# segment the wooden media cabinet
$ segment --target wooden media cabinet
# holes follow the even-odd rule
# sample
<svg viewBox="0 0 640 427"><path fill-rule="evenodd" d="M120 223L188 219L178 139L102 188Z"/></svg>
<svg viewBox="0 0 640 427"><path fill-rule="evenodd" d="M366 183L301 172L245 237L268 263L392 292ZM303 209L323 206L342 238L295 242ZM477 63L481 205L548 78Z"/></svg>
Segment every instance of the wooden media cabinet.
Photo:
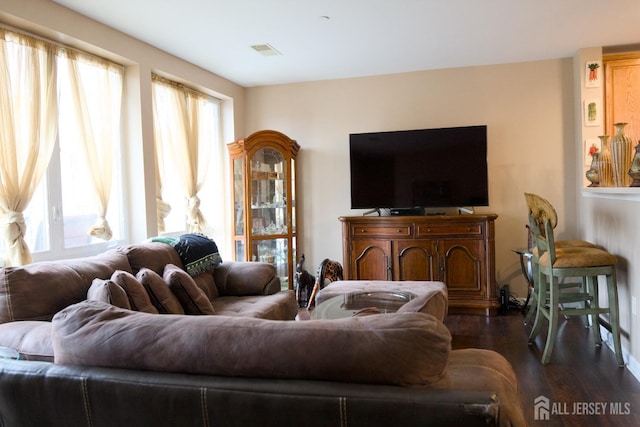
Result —
<svg viewBox="0 0 640 427"><path fill-rule="evenodd" d="M461 313L489 315L496 315L500 306L495 280L495 214L408 216L376 216L340 217L343 233L343 263L345 280L420 280L443 281L448 287L449 313Z"/></svg>

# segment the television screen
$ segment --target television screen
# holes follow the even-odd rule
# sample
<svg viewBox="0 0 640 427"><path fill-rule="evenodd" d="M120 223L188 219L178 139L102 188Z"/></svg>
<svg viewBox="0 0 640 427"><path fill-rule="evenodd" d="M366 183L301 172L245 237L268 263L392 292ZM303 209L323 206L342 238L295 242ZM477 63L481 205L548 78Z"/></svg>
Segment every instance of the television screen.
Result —
<svg viewBox="0 0 640 427"><path fill-rule="evenodd" d="M486 125L476 126L350 134L351 209L394 208L470 207L488 206L487 129Z"/></svg>

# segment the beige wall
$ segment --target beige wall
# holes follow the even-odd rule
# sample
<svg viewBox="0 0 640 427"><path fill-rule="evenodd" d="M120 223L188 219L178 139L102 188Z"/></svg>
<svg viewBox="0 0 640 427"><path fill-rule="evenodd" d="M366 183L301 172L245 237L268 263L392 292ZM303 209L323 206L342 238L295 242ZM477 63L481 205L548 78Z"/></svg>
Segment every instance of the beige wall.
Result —
<svg viewBox="0 0 640 427"><path fill-rule="evenodd" d="M526 208L522 192L529 191L544 194L556 205L560 216L559 234L563 237L575 236L575 182L573 92L571 59L419 72L393 75L251 88L247 89L247 132L268 128L282 131L300 143L299 166L300 252L305 252L307 267L312 272L325 257L342 260L340 215L360 215L363 211L350 211L348 136L350 132L360 132L488 124L488 154L490 189L490 206L476 211L491 211L499 215L496 225L496 261L497 281L500 285L508 283L517 296L526 297L526 289L513 248L526 246Z"/></svg>

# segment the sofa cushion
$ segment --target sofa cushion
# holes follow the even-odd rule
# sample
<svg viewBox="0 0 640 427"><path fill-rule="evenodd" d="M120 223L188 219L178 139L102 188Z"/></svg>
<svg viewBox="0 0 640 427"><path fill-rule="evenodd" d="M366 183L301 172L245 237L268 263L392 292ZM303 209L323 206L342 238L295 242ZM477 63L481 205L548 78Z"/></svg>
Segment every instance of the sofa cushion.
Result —
<svg viewBox="0 0 640 427"><path fill-rule="evenodd" d="M215 299L211 302L217 315L252 317L275 320L293 320L297 314L298 310L297 303L293 290L288 290L269 295L251 296L238 297L234 296L222 296Z"/></svg>
<svg viewBox="0 0 640 427"><path fill-rule="evenodd" d="M138 271L136 276L147 292L150 298L151 302L160 314L185 314L181 304L175 295L171 291L161 276L154 271L144 267Z"/></svg>
<svg viewBox="0 0 640 427"><path fill-rule="evenodd" d="M442 293L440 289L430 289L421 294L417 295L416 297L399 308L397 312L421 312L431 314L441 320L445 320L448 309L448 298Z"/></svg>
<svg viewBox="0 0 640 427"><path fill-rule="evenodd" d="M174 248L166 243L154 242L145 242L145 243L126 246L118 248L120 252L127 256L133 274L137 274L143 267L151 270L159 274L163 273L165 265L172 264L183 267L180 257Z"/></svg>
<svg viewBox="0 0 640 427"><path fill-rule="evenodd" d="M274 264L259 262L222 262L214 271L214 279L220 295L237 296L260 295L266 295L265 288L276 275Z"/></svg>
<svg viewBox="0 0 640 427"><path fill-rule="evenodd" d="M18 320L50 320L55 313L71 304L85 300L90 286L94 278L108 279L116 269L131 271L127 256L115 250L110 250L98 256L56 261L37 262L20 267L10 267L0 268L0 323Z"/></svg>
<svg viewBox="0 0 640 427"><path fill-rule="evenodd" d="M0 324L0 347L6 347L11 348L17 351L21 360L35 360L53 362L54 358L53 347L51 337L51 321L18 321Z"/></svg>
<svg viewBox="0 0 640 427"><path fill-rule="evenodd" d="M328 380L332 381L413 386L425 385L440 380L446 368L451 346L451 336L445 325L432 316L420 313L399 313L351 318L302 322L287 322L241 317L156 315L125 310L99 302L82 302L62 310L53 318L52 337L56 363L239 377Z"/></svg>
<svg viewBox="0 0 640 427"><path fill-rule="evenodd" d="M208 315L215 314L214 308L204 292L197 285L193 278L187 272L172 264L168 264L164 269L163 278L171 291L178 299L184 310L185 314L191 314L198 315L203 314Z"/></svg>
<svg viewBox="0 0 640 427"><path fill-rule="evenodd" d="M199 288L203 290L208 299L211 301L219 296L219 292L216 286L213 273L211 272L206 272L199 274L193 278Z"/></svg>
<svg viewBox="0 0 640 427"><path fill-rule="evenodd" d="M109 279L94 279L92 284L87 293L87 300L92 301L100 301L108 303L121 308L131 309L127 295L123 288Z"/></svg>
<svg viewBox="0 0 640 427"><path fill-rule="evenodd" d="M122 288L126 293L129 303L131 309L135 311L140 311L158 314L158 311L152 303L148 294L144 287L132 273L120 270L116 270L111 276L111 280Z"/></svg>

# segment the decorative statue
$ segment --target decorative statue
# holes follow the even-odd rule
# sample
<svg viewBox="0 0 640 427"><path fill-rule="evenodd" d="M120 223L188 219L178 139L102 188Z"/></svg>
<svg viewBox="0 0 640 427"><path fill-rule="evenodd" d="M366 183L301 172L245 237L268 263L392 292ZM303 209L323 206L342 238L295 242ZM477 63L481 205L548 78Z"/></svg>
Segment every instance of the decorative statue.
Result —
<svg viewBox="0 0 640 427"><path fill-rule="evenodd" d="M305 261L305 256L306 255L302 254L296 266L296 272L295 276L296 280L296 296L299 307L306 307L310 296L312 292L315 282L315 277L309 274L307 270L303 269L303 265Z"/></svg>

